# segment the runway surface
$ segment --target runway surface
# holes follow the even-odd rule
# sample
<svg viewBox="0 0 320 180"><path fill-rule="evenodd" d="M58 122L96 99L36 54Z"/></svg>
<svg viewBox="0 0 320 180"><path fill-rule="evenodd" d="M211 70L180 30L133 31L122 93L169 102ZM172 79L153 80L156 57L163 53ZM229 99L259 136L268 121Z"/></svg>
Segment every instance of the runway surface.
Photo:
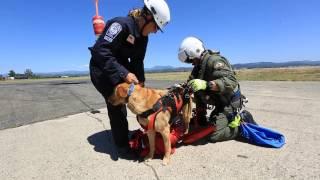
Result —
<svg viewBox="0 0 320 180"><path fill-rule="evenodd" d="M0 84L0 123L1 127L0 136L0 163L0 179L45 179L49 177L55 179L212 179L320 179L320 117L319 113L320 105L320 82L240 82L242 91L250 100L246 107L253 115L256 121L261 125L283 133L286 138L286 144L280 149L265 148L234 140L225 142L198 145L180 146L173 155L171 165L163 167L159 158L149 162L139 162L125 159L117 158L104 101L94 88L89 81L57 81L50 82L15 84ZM161 88L171 86L175 82L157 81L149 81L146 86ZM129 128L133 130L139 128L134 115L129 112L128 116Z"/></svg>
<svg viewBox="0 0 320 180"><path fill-rule="evenodd" d="M62 80L60 81L33 82L23 83L20 82L16 84L11 83L9 84L0 84L0 129L12 128L28 124L70 115L82 112L91 111L101 108L106 107L104 99L93 86L89 80L80 80L70 81ZM146 83L151 87L162 88L168 87L175 82L159 81L151 81Z"/></svg>

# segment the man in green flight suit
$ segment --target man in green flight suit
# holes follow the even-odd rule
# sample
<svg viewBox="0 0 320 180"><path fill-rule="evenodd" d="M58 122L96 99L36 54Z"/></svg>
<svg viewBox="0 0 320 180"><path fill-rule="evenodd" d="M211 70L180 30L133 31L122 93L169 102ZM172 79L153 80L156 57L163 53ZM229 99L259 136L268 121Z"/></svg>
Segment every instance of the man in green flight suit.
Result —
<svg viewBox="0 0 320 180"><path fill-rule="evenodd" d="M196 118L200 125L207 125L207 123L213 123L216 127L216 131L209 135L208 138L209 142L216 142L234 139L239 135L239 129L238 125L233 125L238 113L242 106L241 99L241 94L238 81L235 76L235 73L227 59L220 55L220 53L205 49L202 41L194 37L187 37L182 42L179 49L178 56L179 60L185 63L192 63L194 67L189 78L188 83L193 90L195 96L196 108ZM206 117L208 104L214 106L214 109L211 113L208 121ZM238 122L241 120L238 117Z"/></svg>

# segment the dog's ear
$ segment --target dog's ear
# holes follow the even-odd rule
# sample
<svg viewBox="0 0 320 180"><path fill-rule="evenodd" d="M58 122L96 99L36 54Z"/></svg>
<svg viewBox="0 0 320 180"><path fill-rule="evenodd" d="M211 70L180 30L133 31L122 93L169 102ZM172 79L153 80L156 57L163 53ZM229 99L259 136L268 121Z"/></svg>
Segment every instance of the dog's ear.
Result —
<svg viewBox="0 0 320 180"><path fill-rule="evenodd" d="M127 97L128 93L128 88L127 88L123 86L118 86L117 90L117 94L121 97L123 98Z"/></svg>

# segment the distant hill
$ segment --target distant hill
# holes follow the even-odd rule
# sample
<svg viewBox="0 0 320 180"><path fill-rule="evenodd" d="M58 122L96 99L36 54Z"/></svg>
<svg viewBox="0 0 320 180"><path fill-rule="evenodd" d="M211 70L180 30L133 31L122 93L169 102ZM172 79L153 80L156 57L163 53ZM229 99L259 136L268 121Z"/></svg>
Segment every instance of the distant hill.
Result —
<svg viewBox="0 0 320 180"><path fill-rule="evenodd" d="M310 61L306 60L304 61L292 61L275 63L273 62L262 62L248 63L234 64L232 65L234 69L244 69L263 68L271 68L290 67L309 66L320 66L320 61ZM180 72L191 71L192 69L192 67L181 67L163 66L156 66L152 68L147 68L146 67L145 72L153 73L160 72Z"/></svg>
<svg viewBox="0 0 320 180"><path fill-rule="evenodd" d="M274 63L276 62L262 62L248 63L244 63L234 64L232 65L234 69L243 69L264 68L272 68L289 67L310 66L320 66L320 61L315 61L306 60L302 61L293 61ZM145 68L145 72L149 73L166 72L182 72L191 71L193 67L174 67L169 65L167 66L155 66L151 68ZM85 76L89 75L89 71L64 71L60 72L39 73L33 73L38 76L43 77L52 77L71 76L73 77L78 76ZM3 76L7 76L7 74L3 74Z"/></svg>
<svg viewBox="0 0 320 180"><path fill-rule="evenodd" d="M175 69L175 67L169 66L155 66L151 68L145 68L145 70L154 70L154 71L158 70L162 70Z"/></svg>
<svg viewBox="0 0 320 180"><path fill-rule="evenodd" d="M304 61L295 61L281 62L277 63L271 62L263 62L249 63L235 64L232 66L236 69L241 69L245 68L249 69L256 68L274 68L287 67L291 67L308 66L320 66L320 61L312 61L306 60Z"/></svg>
<svg viewBox="0 0 320 180"><path fill-rule="evenodd" d="M192 69L192 67L180 67L164 66L155 66L151 68L145 68L145 72L151 73L164 72L178 72L191 71Z"/></svg>
<svg viewBox="0 0 320 180"><path fill-rule="evenodd" d="M84 76L89 75L89 71L63 71L61 72L57 72L41 73L34 73L38 76L43 77L53 77L68 76L73 77L80 76Z"/></svg>

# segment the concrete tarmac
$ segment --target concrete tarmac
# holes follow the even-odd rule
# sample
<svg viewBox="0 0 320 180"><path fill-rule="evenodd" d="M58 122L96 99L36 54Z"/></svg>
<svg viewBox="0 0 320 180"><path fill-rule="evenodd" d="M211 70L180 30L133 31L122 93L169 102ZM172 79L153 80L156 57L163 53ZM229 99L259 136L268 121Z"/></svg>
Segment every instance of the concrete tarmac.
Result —
<svg viewBox="0 0 320 180"><path fill-rule="evenodd" d="M37 81L14 83L14 81L8 83L0 82L0 130L3 129L12 128L29 124L42 121L49 120L65 116L79 113L89 111L95 112L97 109L106 107L104 99L94 87L89 79L87 80L59 80ZM160 81L147 81L148 86L156 88L164 88L169 87L174 84L174 82Z"/></svg>
<svg viewBox="0 0 320 180"><path fill-rule="evenodd" d="M162 166L159 157L149 162L140 162L136 160L122 159L118 157L113 144L106 108L99 109L100 113L93 114L89 110L85 112L22 126L15 128L4 129L0 131L0 179L116 179L231 179L320 179L320 124L319 120L320 94L320 82L241 82L242 92L250 99L246 107L254 116L256 121L262 125L280 132L286 136L286 144L280 149L267 148L233 140L219 143L205 143L201 145L180 146L172 156L171 163L167 166ZM130 130L139 128L134 115L129 113L128 118Z"/></svg>

